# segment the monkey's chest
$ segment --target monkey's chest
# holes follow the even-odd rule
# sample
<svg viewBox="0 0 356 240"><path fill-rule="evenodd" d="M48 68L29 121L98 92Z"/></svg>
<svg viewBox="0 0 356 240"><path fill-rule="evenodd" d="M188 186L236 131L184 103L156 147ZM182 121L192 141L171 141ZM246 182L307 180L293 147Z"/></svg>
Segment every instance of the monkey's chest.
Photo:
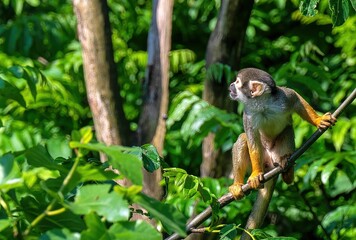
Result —
<svg viewBox="0 0 356 240"><path fill-rule="evenodd" d="M253 118L255 122L255 127L254 125L255 130L258 130L261 135L265 138L272 139L276 138L287 126L291 124L291 118L290 114L277 113L271 112L272 113L266 112L261 112L263 113L255 114Z"/></svg>

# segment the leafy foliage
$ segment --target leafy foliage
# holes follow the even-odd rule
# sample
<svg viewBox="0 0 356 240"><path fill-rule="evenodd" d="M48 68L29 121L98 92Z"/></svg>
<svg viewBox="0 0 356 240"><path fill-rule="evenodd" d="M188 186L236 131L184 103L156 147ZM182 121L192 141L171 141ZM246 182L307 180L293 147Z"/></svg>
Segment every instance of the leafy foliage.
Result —
<svg viewBox="0 0 356 240"><path fill-rule="evenodd" d="M160 234L145 222L129 223L130 213L129 204L135 202L145 207L152 216L161 221L163 225L169 232L176 231L184 235L185 218L177 212L172 206L167 206L140 193L133 187L124 191L117 186L113 186L113 180L121 176L105 169L107 164L102 164L97 161L90 160L85 156L90 156L90 150L105 152L114 161L125 163L120 165L120 172L140 186L143 184L134 178L142 179L142 177L133 174L142 174L141 171L136 171L139 167L135 166L136 162L142 163L144 154L146 161L156 162L159 157L151 146L146 145L142 148L126 148L117 146L107 147L100 144L90 143L92 139L91 128L85 128L80 133L80 142L70 142L71 147L76 149L77 155L74 159L52 158L43 146L37 146L17 154L6 154L0 158L1 213L8 218L3 218L2 233L4 237L11 238L11 234L17 234L13 237L25 237L34 236L40 231L45 232L45 236L51 239L59 232L65 236L71 237L78 236L85 237L95 232L95 236L104 235L111 238L126 236L140 236L149 232L151 239L161 239ZM12 233L12 228L17 230ZM80 216L84 216L84 220Z"/></svg>
<svg viewBox="0 0 356 240"><path fill-rule="evenodd" d="M228 113L213 106L202 100L190 92L184 91L177 95L173 100L171 104L167 124L169 131L166 136L166 149L171 152L169 161L185 163L184 161L191 162L189 158L190 153L186 156L189 157L182 162L181 158L182 152L189 151L198 151L202 141L210 132L214 132L216 136L215 148L221 148L225 151L231 148L234 140L242 130L241 125L237 125L238 117L234 114ZM200 153L192 153L194 157ZM187 148L183 150L183 146Z"/></svg>
<svg viewBox="0 0 356 240"><path fill-rule="evenodd" d="M334 26L338 26L343 24L348 18L350 16L354 15L356 12L356 4L353 0L346 1L330 0L329 5L331 13L332 23L333 21ZM302 0L300 3L300 11L301 11L303 15L309 16L313 16L317 14L317 12L316 7L320 0Z"/></svg>

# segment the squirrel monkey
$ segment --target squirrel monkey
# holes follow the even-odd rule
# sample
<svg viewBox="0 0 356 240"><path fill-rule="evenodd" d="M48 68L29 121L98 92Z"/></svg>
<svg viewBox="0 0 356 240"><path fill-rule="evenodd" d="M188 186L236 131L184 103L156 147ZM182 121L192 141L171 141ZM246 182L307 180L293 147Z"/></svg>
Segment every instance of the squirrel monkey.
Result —
<svg viewBox="0 0 356 240"><path fill-rule="evenodd" d="M294 112L300 115L305 120L319 128L323 129L335 124L336 120L330 113L319 116L311 106L297 93L291 89L277 86L272 78L267 72L254 68L248 68L240 70L235 81L229 86L230 96L233 100L237 100L245 105L243 119L245 133L242 133L234 145L232 151L234 182L229 188L235 199L239 199L243 197L242 187L246 171L252 168L252 172L247 181L251 188L257 189L261 187L260 181L262 180L264 171L267 171L278 165L285 169L287 164L287 160L295 150L294 135L292 124L292 115ZM261 199L257 199L252 214L256 214L255 219L249 219L247 224L249 228L259 227L262 223L266 211L273 191L275 180L270 180L271 183L267 182L265 188L260 190L261 195ZM292 184L294 177L294 170L292 166L282 173L282 180L288 184ZM263 205L263 211L256 205Z"/></svg>

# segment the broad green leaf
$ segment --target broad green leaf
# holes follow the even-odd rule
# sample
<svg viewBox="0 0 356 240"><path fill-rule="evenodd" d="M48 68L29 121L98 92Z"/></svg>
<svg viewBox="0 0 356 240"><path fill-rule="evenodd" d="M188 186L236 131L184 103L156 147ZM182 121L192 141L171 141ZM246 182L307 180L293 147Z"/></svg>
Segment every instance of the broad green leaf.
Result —
<svg viewBox="0 0 356 240"><path fill-rule="evenodd" d="M350 121L347 119L343 118L339 118L338 121L338 122L333 128L332 135L332 139L336 150L339 151L340 151L345 139L347 133L351 126L352 126Z"/></svg>
<svg viewBox="0 0 356 240"><path fill-rule="evenodd" d="M58 170L50 170L46 168L42 167L35 167L37 168L30 169L22 173L24 182L25 182L26 186L30 188L36 183L37 179L46 180L51 179L55 179L61 176Z"/></svg>
<svg viewBox="0 0 356 240"><path fill-rule="evenodd" d="M94 212L88 213L90 214L85 215L84 219L87 227L87 229L82 232L81 235L81 239L90 240L99 240L97 239L104 240L113 240L116 238L111 237L105 225L100 219Z"/></svg>
<svg viewBox="0 0 356 240"><path fill-rule="evenodd" d="M154 172L156 170L160 168L160 157L158 153L156 148L151 144L146 144L141 146L142 152L142 156L143 164L146 170L150 172Z"/></svg>
<svg viewBox="0 0 356 240"><path fill-rule="evenodd" d="M336 166L342 159L338 157L335 156L335 159L327 163L323 170L322 169L321 178L323 184L327 184L332 173L336 170Z"/></svg>
<svg viewBox="0 0 356 240"><path fill-rule="evenodd" d="M34 167L44 167L53 170L67 171L65 168L55 163L53 158L52 158L44 147L40 145L37 146L26 150L25 154L28 164Z"/></svg>
<svg viewBox="0 0 356 240"><path fill-rule="evenodd" d="M0 78L0 100L6 101L7 99L11 99L19 103L21 106L26 107L26 103L25 100L21 94L20 90L9 83Z"/></svg>
<svg viewBox="0 0 356 240"><path fill-rule="evenodd" d="M320 0L302 0L300 3L299 9L303 15L308 16L313 16L317 14L317 12L316 8L319 1Z"/></svg>
<svg viewBox="0 0 356 240"><path fill-rule="evenodd" d="M355 187L354 185L345 173L345 172L339 170L336 173L335 179L330 183L329 184L327 190L331 197L332 196L333 197L343 193L348 193L352 191Z"/></svg>
<svg viewBox="0 0 356 240"><path fill-rule="evenodd" d="M67 228L73 232L80 232L86 227L80 215L77 215L70 211L67 210L62 213L44 217L38 224L37 226L42 232L49 230L57 228ZM33 220L45 211L48 206L49 202L47 202L46 194L44 193L38 193L42 196L36 196L37 198L36 200L34 196L28 196L21 199L20 204L21 208L25 214L27 220L31 221ZM55 210L63 207L60 205L56 205L56 208L52 209Z"/></svg>
<svg viewBox="0 0 356 240"><path fill-rule="evenodd" d="M80 240L81 238L79 233L72 233L69 229L65 228L60 228L62 229L56 229L50 230L41 235L39 239L42 240Z"/></svg>
<svg viewBox="0 0 356 240"><path fill-rule="evenodd" d="M22 186L23 182L23 180L21 177L20 169L15 160L14 161L14 156L11 154L7 154L1 157L0 158L0 189L4 191L6 191L10 189Z"/></svg>
<svg viewBox="0 0 356 240"><path fill-rule="evenodd" d="M350 15L351 12L355 13L354 5L355 6L356 5L354 2L352 3L353 0L329 0L329 6L330 8L332 21L334 26L338 26L343 24Z"/></svg>
<svg viewBox="0 0 356 240"><path fill-rule="evenodd" d="M232 240L236 238L237 234L237 232L235 224L228 224L220 230L219 235L219 239L222 240Z"/></svg>
<svg viewBox="0 0 356 240"><path fill-rule="evenodd" d="M97 185L88 185L84 186L79 189L75 199L74 203L69 203L69 206L72 211L77 214L88 214L91 212L95 212L99 215L104 217L111 222L127 220L129 217L129 206L126 200L123 199L118 193L113 191L109 192L112 185L106 184L99 184Z"/></svg>
<svg viewBox="0 0 356 240"><path fill-rule="evenodd" d="M24 66L23 78L26 80L29 87L32 95L35 100L37 96L37 92L36 85L40 80L42 77L42 76L37 68L29 67L31 66L26 66L25 68Z"/></svg>
<svg viewBox="0 0 356 240"><path fill-rule="evenodd" d="M121 195L124 196L125 199L133 199L135 196L141 192L143 187L141 186L136 185L132 185L128 187L124 187L119 185L115 185L114 187L114 191L118 192L120 196Z"/></svg>
<svg viewBox="0 0 356 240"><path fill-rule="evenodd" d="M78 166L75 173L76 177L78 178L78 182L95 181L104 181L111 180L119 177L118 176L118 175L112 171L108 171L100 166L96 166L88 163L82 166Z"/></svg>
<svg viewBox="0 0 356 240"><path fill-rule="evenodd" d="M113 239L124 240L135 239L154 240L158 240L163 239L161 235L158 231L153 228L153 226L146 222L141 220L137 220L139 221L129 222L119 222L110 227L109 231L111 235L112 235L116 238Z"/></svg>
<svg viewBox="0 0 356 240"><path fill-rule="evenodd" d="M169 128L176 122L180 121L186 113L190 110L193 105L194 104L200 100L198 97L187 91L185 91L176 96L172 104L170 109L170 113L166 125L167 123L167 128Z"/></svg>
<svg viewBox="0 0 356 240"><path fill-rule="evenodd" d="M11 2L13 3L16 15L20 15L22 12L23 8L24 0L19 0Z"/></svg>
<svg viewBox="0 0 356 240"><path fill-rule="evenodd" d="M11 226L11 220L9 219L0 219L0 232Z"/></svg>
<svg viewBox="0 0 356 240"><path fill-rule="evenodd" d="M133 200L140 205L148 211L151 216L160 221L167 231L168 233L177 232L181 236L186 236L185 228L185 224L187 219L178 211L171 205L165 204L147 196L141 194L134 197L136 198Z"/></svg>
<svg viewBox="0 0 356 240"><path fill-rule="evenodd" d="M94 151L99 151L105 153L109 157L108 160L109 164L113 166L113 168L119 170L120 173L133 182L131 183L138 185L142 185L142 178L143 180L142 172L142 168L143 164L139 156L141 150L138 148L131 148L119 146L106 146L100 143L90 143L84 144L77 142L70 142L70 147L75 148L82 148Z"/></svg>
<svg viewBox="0 0 356 240"><path fill-rule="evenodd" d="M350 229L354 228L354 224L356 220L356 206L354 205L344 205L346 206L341 206L332 211L325 215L322 221L322 224L326 229L330 234L333 230L335 230L339 231L341 229Z"/></svg>

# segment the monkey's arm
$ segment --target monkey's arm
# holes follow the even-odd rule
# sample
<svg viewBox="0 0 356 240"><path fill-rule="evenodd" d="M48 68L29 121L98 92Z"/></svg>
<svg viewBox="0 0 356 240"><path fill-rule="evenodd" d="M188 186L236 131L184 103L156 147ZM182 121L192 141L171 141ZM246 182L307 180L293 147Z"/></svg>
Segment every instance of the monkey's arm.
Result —
<svg viewBox="0 0 356 240"><path fill-rule="evenodd" d="M302 98L299 94L292 90L293 92L293 96L292 97L294 101L294 106L295 112L299 115L305 120L317 127L323 129L324 129L331 126L335 124L336 120L337 119L331 115L333 114L329 113L325 113L324 115L318 115L314 109L310 106L308 102Z"/></svg>

